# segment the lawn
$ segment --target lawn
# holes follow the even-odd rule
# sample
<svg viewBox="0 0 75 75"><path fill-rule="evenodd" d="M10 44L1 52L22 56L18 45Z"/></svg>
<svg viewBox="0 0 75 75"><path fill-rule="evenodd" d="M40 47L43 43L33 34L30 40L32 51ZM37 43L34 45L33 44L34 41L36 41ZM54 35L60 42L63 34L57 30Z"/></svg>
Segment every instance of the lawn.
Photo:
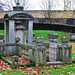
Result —
<svg viewBox="0 0 75 75"><path fill-rule="evenodd" d="M4 30L0 30L0 34L4 34Z"/></svg>
<svg viewBox="0 0 75 75"><path fill-rule="evenodd" d="M75 75L75 64L68 64L70 65L64 64L66 65L50 65L48 66L44 65L46 66L41 66L37 68L35 67L29 67L23 68L25 67L20 67L17 69L5 68L1 71L0 72L1 75L13 75L11 74L16 75Z"/></svg>
<svg viewBox="0 0 75 75"><path fill-rule="evenodd" d="M52 65L46 66L48 65L37 67L39 68L34 67L30 67L24 66L25 67L20 67L17 69L11 69L11 65L10 65L2 60L0 58L0 75L75 75L75 63L62 65ZM41 30L35 30L32 32L36 34L35 35L34 39L36 39L36 37L43 37L45 41L46 40L50 40L48 38L48 33L58 33L59 36L58 41L61 41L61 38L65 36L66 37L70 38L70 34L72 33L61 32L57 31ZM72 46L72 57L75 57L75 44L73 45ZM0 33L3 33L4 35L4 31L0 30Z"/></svg>
<svg viewBox="0 0 75 75"><path fill-rule="evenodd" d="M49 40L48 37L48 33L58 33L59 37L58 36L58 41L62 41L61 40L62 37L66 37L70 38L70 34L72 33L63 32L59 31L55 31L45 30L33 30L34 35L35 33L34 39L36 39L36 37L43 37L44 40ZM3 33L4 35L4 30L0 30L0 33ZM28 31L25 32L28 33ZM28 35L27 36L28 38Z"/></svg>
<svg viewBox="0 0 75 75"><path fill-rule="evenodd" d="M72 33L63 32L59 31L55 31L45 30L34 30L33 32L35 35L34 39L36 39L36 37L43 37L44 40L49 40L48 37L48 33L58 33L59 37L58 36L58 41L62 41L61 40L62 37L66 37L70 38L70 34Z"/></svg>
<svg viewBox="0 0 75 75"><path fill-rule="evenodd" d="M75 57L75 44L73 45L72 46L72 57Z"/></svg>

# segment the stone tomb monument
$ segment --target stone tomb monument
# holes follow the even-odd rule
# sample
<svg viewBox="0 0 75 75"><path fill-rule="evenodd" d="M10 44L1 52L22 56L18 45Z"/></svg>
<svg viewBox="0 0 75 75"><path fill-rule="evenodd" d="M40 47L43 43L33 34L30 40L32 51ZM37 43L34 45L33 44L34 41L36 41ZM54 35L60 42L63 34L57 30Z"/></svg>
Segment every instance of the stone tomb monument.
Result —
<svg viewBox="0 0 75 75"><path fill-rule="evenodd" d="M19 37L20 39L20 43L24 43L27 44L25 43L32 44L33 42L33 16L24 11L23 12L23 7L21 6L19 6L19 1L17 0L16 5L18 6L13 7L13 11L6 14L5 13L4 20L5 34L5 43L14 43L15 42L15 38ZM27 38L28 42L26 42L26 27L29 27L27 28L28 30L28 40ZM13 51L14 49L16 47L13 47ZM10 49L12 49L11 46ZM29 26L26 26L27 25Z"/></svg>

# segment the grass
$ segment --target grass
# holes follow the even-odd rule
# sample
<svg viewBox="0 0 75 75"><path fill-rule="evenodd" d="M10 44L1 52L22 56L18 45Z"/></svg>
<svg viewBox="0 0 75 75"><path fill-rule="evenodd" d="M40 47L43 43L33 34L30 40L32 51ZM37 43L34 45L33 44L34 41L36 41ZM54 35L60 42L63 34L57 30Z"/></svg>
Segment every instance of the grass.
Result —
<svg viewBox="0 0 75 75"><path fill-rule="evenodd" d="M43 70L43 74L40 75L46 75L50 74L48 75L75 75L75 63L71 64L65 65L60 65L59 67L59 65L55 67L56 66L50 66L52 65L48 66L43 66L41 69L42 72ZM72 33L61 32L57 31L43 30L35 30L32 32L36 34L35 35L34 39L36 39L36 37L43 37L44 40L49 40L48 37L48 33L58 33L59 36L58 41L62 41L61 40L62 37L66 37L70 38L70 34ZM18 69L17 72L15 69L14 71L8 70L7 69L5 70L0 71L0 74L3 75L36 75L36 74L29 74L29 71L26 71L27 70L22 71L22 69ZM2 30L0 30L0 33L3 33L4 35L4 31ZM73 46L72 50L74 51L75 50L75 46ZM75 53L72 53L72 56L75 57ZM33 66L32 68L35 70L35 69ZM33 72L31 69L30 71ZM29 68L31 68L30 66ZM40 74L37 74L37 75L38 75ZM26 32L27 34L27 31Z"/></svg>
<svg viewBox="0 0 75 75"><path fill-rule="evenodd" d="M75 67L74 69L75 65L75 64L65 65L67 64L55 67L50 67L50 65L48 69L44 68L40 70L44 71L49 73L47 74L54 75L72 75L74 72L74 75L75 75Z"/></svg>
<svg viewBox="0 0 75 75"><path fill-rule="evenodd" d="M33 30L34 35L35 33L34 39L36 39L36 37L43 37L44 40L49 40L48 37L48 33L58 33L59 37L58 36L58 41L61 41L61 38L64 37L68 37L68 39L70 39L70 35L71 33L64 32L60 31L56 31L44 30ZM0 30L0 33L4 34L4 30ZM25 37L28 38L28 33L27 35L28 31L26 31L27 36Z"/></svg>
<svg viewBox="0 0 75 75"><path fill-rule="evenodd" d="M70 38L70 35L71 33L64 32L56 31L44 30L33 30L34 35L35 33L34 39L36 39L36 37L43 37L44 40L49 40L48 37L48 33L58 33L59 37L58 36L58 41L62 41L61 40L62 37L66 37Z"/></svg>
<svg viewBox="0 0 75 75"><path fill-rule="evenodd" d="M37 37L41 37L39 36L43 37L44 40L49 40L48 37L48 33L58 33L59 36L58 41L60 41L62 37L68 37L69 38L70 37L70 33L63 32L55 31L43 30L37 30L39 31L34 30L33 33L35 33L35 39ZM38 36L38 34L39 34L39 35Z"/></svg>
<svg viewBox="0 0 75 75"><path fill-rule="evenodd" d="M70 65L64 64L66 65L53 65L45 66L37 68L37 69L38 70L39 70L43 73L41 74L42 73L34 74L36 73L30 74L28 73L35 71L36 71L36 68L32 67L29 67L28 70L24 69L26 70L19 69L12 71L5 69L7 70L4 70L0 71L0 74L3 75L13 75L11 74L16 75L75 75L75 64L68 64ZM31 68L31 69L30 70L30 68ZM32 70L32 68L33 68L33 69Z"/></svg>
<svg viewBox="0 0 75 75"><path fill-rule="evenodd" d="M0 30L0 34L4 34L5 33L4 30Z"/></svg>

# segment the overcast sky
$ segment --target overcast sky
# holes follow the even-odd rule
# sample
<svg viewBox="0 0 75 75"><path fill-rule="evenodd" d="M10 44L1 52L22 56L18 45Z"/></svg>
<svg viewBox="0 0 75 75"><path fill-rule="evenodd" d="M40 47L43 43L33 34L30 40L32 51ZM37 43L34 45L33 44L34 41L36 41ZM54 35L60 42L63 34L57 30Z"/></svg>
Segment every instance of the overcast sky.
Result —
<svg viewBox="0 0 75 75"><path fill-rule="evenodd" d="M41 0L30 0L33 6L34 7L27 9L30 10L42 10L39 4L40 2L41 4ZM55 2L57 4L55 9L52 10L64 10L64 0L53 0L55 5ZM73 4L75 8L75 0L70 0L71 2L71 8L72 10L72 6ZM4 2L6 1L4 0L0 0ZM9 0L12 1L14 0Z"/></svg>

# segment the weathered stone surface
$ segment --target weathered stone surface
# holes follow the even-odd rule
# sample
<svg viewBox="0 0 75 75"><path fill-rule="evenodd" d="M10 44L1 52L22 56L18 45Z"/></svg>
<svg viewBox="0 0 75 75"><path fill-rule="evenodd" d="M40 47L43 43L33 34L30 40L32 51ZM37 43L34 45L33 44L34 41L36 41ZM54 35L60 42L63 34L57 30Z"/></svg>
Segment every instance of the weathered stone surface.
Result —
<svg viewBox="0 0 75 75"><path fill-rule="evenodd" d="M50 33L48 34L49 42L53 42L57 43L58 34L56 33Z"/></svg>
<svg viewBox="0 0 75 75"><path fill-rule="evenodd" d="M47 65L61 65L66 64L64 62L60 61L56 61L54 62L47 62Z"/></svg>
<svg viewBox="0 0 75 75"><path fill-rule="evenodd" d="M40 65L45 65L46 63L46 48L47 47L43 46L43 37L37 37L36 42L36 46L33 53L35 53L33 54L37 56L35 57L33 57L33 58L36 63L36 67Z"/></svg>
<svg viewBox="0 0 75 75"><path fill-rule="evenodd" d="M4 45L0 44L0 56L4 56Z"/></svg>
<svg viewBox="0 0 75 75"><path fill-rule="evenodd" d="M28 30L28 44L32 44L33 42L33 20L31 20L29 21Z"/></svg>
<svg viewBox="0 0 75 75"><path fill-rule="evenodd" d="M72 63L72 46L66 45L58 45L58 56L57 60L60 61L62 61L66 63Z"/></svg>
<svg viewBox="0 0 75 75"><path fill-rule="evenodd" d="M62 36L61 41L63 45L68 45L68 41L69 41L67 37L63 37Z"/></svg>
<svg viewBox="0 0 75 75"><path fill-rule="evenodd" d="M19 60L17 55L14 55L13 58L12 65L12 69L15 69L19 67L19 63L18 60Z"/></svg>
<svg viewBox="0 0 75 75"><path fill-rule="evenodd" d="M43 37L37 37L36 40L36 45L40 46L43 45Z"/></svg>
<svg viewBox="0 0 75 75"><path fill-rule="evenodd" d="M50 43L49 50L49 61L56 61L57 59L57 53L58 55L57 51L58 53L57 47L58 43Z"/></svg>
<svg viewBox="0 0 75 75"><path fill-rule="evenodd" d="M15 41L15 31L14 24L14 20L9 20L9 41L10 43L14 43Z"/></svg>
<svg viewBox="0 0 75 75"><path fill-rule="evenodd" d="M6 54L10 55L14 55L17 54L16 47L17 46L6 46Z"/></svg>
<svg viewBox="0 0 75 75"><path fill-rule="evenodd" d="M70 41L75 41L75 34L71 34L70 37Z"/></svg>

